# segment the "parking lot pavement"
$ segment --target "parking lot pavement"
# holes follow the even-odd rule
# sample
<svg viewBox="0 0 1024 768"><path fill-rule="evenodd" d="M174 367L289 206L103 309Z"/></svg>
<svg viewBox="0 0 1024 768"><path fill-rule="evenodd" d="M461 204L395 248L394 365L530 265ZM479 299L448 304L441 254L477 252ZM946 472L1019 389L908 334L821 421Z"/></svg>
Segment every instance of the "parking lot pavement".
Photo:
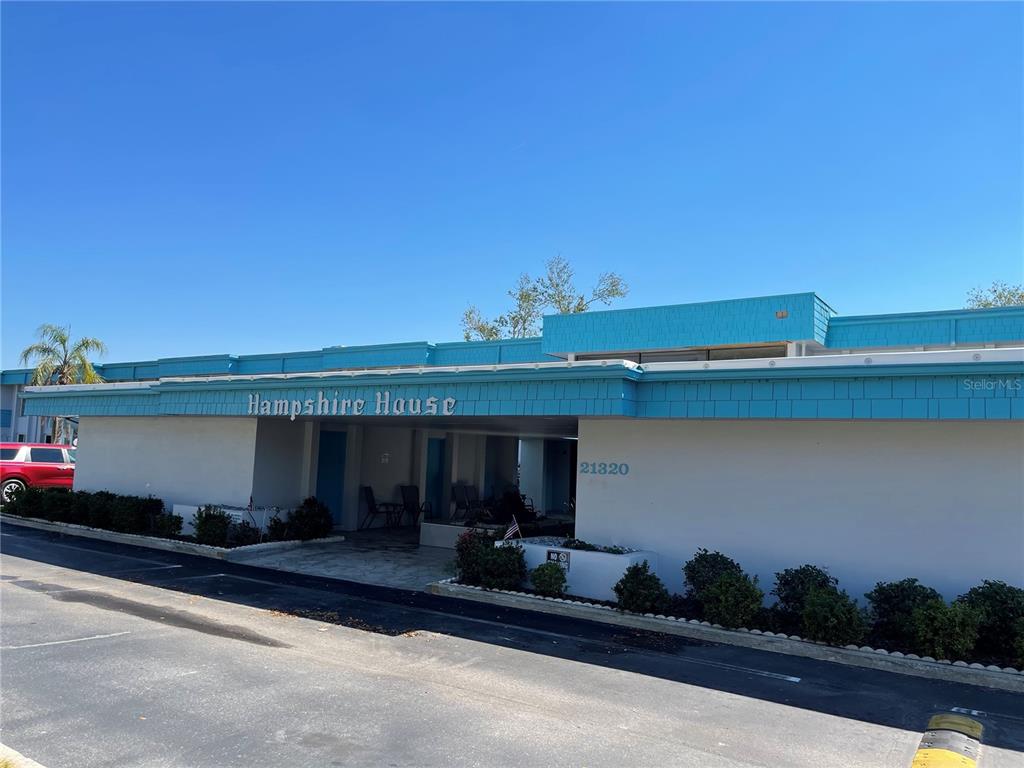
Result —
<svg viewBox="0 0 1024 768"><path fill-rule="evenodd" d="M1024 717L1019 697L992 691L670 638L562 620L551 620L431 597L293 578L285 574L124 547L110 547L4 527L0 648L4 742L51 768L90 766L558 765L823 766L908 766L930 713L957 707L988 711L982 768L1019 766Z"/></svg>

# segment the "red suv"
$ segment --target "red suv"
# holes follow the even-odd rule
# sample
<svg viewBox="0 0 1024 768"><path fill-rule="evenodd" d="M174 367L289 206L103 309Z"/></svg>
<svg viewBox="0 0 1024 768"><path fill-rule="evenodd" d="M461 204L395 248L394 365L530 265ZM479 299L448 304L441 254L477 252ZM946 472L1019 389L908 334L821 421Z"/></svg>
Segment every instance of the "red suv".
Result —
<svg viewBox="0 0 1024 768"><path fill-rule="evenodd" d="M73 484L75 453L75 448L69 445L28 443L0 443L0 499L5 503L12 501L15 496L27 487L62 487L71 488Z"/></svg>

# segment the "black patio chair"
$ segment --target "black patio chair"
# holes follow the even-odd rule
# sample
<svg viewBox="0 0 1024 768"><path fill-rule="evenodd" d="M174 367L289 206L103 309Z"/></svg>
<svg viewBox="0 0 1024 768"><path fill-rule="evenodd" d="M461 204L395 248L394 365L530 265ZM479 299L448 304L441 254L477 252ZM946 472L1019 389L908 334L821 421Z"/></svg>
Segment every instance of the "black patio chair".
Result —
<svg viewBox="0 0 1024 768"><path fill-rule="evenodd" d="M400 520L404 507L399 504L387 502L383 503L377 503L372 486L362 486L361 490L367 509L367 514L362 523L360 529L368 528L377 516L384 515L386 527L394 527Z"/></svg>
<svg viewBox="0 0 1024 768"><path fill-rule="evenodd" d="M412 525L416 525L421 515L426 515L432 512L431 502L427 501L420 503L418 486L412 485L404 485L400 487L403 510L409 517Z"/></svg>
<svg viewBox="0 0 1024 768"><path fill-rule="evenodd" d="M461 518L478 517L484 514L488 511L485 505L480 501L475 487L460 483L452 487L455 504L455 509L450 519L455 520Z"/></svg>

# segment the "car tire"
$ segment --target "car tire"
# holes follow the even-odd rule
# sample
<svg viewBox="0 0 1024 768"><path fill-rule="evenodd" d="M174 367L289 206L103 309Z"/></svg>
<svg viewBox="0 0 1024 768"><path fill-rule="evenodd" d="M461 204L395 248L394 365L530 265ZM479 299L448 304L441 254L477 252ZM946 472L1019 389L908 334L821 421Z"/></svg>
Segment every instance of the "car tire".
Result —
<svg viewBox="0 0 1024 768"><path fill-rule="evenodd" d="M4 481L0 490L0 499L5 505L11 502L26 489L25 483L19 479L13 478Z"/></svg>

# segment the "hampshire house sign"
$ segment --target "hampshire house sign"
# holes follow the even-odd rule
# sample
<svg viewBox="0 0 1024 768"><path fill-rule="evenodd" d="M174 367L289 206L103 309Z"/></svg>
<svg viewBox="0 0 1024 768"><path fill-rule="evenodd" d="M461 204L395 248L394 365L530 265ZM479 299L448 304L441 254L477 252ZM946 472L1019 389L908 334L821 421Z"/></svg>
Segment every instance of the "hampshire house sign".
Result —
<svg viewBox="0 0 1024 768"><path fill-rule="evenodd" d="M405 398L393 397L389 391L376 391L372 411L367 411L367 401L363 399L338 398L338 391L333 391L333 397L326 396L324 390L319 390L316 399L295 400L270 398L258 393L249 393L247 415L270 416L284 416L294 420L299 416L360 416L367 415L390 416L452 416L455 411L456 399L451 397Z"/></svg>

